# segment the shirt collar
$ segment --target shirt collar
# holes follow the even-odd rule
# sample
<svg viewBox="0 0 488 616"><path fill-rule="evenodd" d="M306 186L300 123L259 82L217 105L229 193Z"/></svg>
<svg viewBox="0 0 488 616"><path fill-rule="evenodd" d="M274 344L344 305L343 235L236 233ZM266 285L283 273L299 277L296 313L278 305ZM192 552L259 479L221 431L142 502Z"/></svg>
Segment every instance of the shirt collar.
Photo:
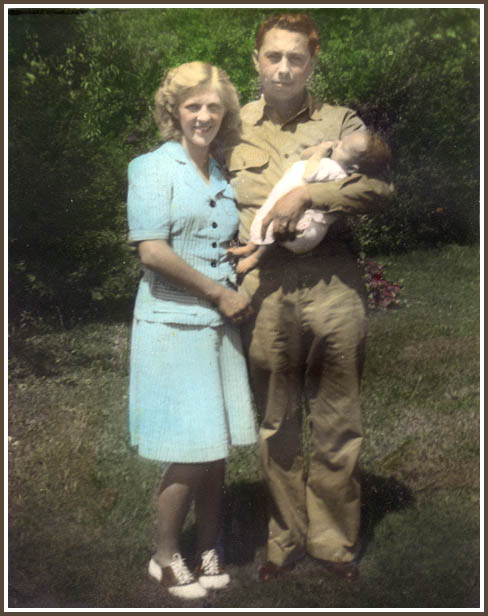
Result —
<svg viewBox="0 0 488 616"><path fill-rule="evenodd" d="M246 115L245 120L255 126L264 119L267 114L268 107L263 94L252 107L250 110L246 110ZM302 109L285 123L286 124L294 120L307 111L311 120L318 120L316 105L310 93L307 90L306 95L306 99Z"/></svg>

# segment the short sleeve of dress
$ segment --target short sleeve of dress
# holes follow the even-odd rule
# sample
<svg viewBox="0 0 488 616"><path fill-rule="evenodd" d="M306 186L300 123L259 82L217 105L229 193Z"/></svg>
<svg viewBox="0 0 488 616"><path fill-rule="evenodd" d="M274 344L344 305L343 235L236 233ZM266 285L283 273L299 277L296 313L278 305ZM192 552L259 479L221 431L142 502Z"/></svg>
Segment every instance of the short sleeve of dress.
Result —
<svg viewBox="0 0 488 616"><path fill-rule="evenodd" d="M130 162L128 169L128 194L127 198L128 224L129 229L128 238L129 243L136 243L143 240L168 239L170 228L171 174L169 161L156 152L140 156Z"/></svg>

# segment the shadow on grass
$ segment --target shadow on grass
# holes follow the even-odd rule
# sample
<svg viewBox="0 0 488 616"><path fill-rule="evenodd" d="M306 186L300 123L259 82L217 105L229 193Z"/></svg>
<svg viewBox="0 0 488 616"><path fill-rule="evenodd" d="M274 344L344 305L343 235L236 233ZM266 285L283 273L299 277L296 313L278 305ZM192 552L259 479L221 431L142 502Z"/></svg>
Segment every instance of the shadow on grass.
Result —
<svg viewBox="0 0 488 616"><path fill-rule="evenodd" d="M223 519L218 548L225 563L241 566L254 562L258 550L266 544L267 532L266 490L261 482L240 482L227 486L223 510ZM375 528L388 513L401 510L414 505L415 501L413 493L408 487L392 477L385 477L363 472L361 476L361 489L362 493L360 543L359 559L362 557L374 535ZM185 533L184 543L188 548L188 556L190 560L195 539L195 530L194 526Z"/></svg>
<svg viewBox="0 0 488 616"><path fill-rule="evenodd" d="M116 570L115 563L121 552L126 554L130 545L140 545L141 537L138 533L120 548L112 547L118 544L116 535L107 543L101 540L95 542L87 540L83 543L78 535L68 537L58 544L47 537L40 537L23 547L21 556L12 550L9 566L9 607L77 607L114 606L119 600L139 605L139 599L127 594L124 587L113 592L121 582L111 576L110 569ZM266 542L267 524L265 488L261 482L243 482L228 485L226 492L218 548L226 564L239 567L255 564ZM388 512L399 511L414 504L413 494L409 489L394 478L363 473L361 479L363 496L361 557L372 539L377 526ZM127 570L121 581L127 585L129 579L143 577L148 556L145 550L136 549L134 557L124 561L123 568ZM181 544L183 554L191 568L195 565L196 524L190 523L183 534ZM141 586L140 591L148 605L158 605L159 596L146 595L146 586ZM100 569L104 571L104 575L100 575Z"/></svg>
<svg viewBox="0 0 488 616"><path fill-rule="evenodd" d="M260 482L239 482L226 487L224 498L221 526L217 540L217 550L223 562L227 564L242 566L253 562L256 556L256 550L265 545L267 534L266 499L264 487ZM195 566L196 526L193 522L182 534L181 539L182 555L191 567Z"/></svg>
<svg viewBox="0 0 488 616"><path fill-rule="evenodd" d="M226 496L222 537L224 559L228 564L243 565L254 561L257 549L265 545L267 536L266 490L261 482L241 482L228 487ZM413 493L408 487L392 477L385 477L363 472L361 478L362 503L361 508L360 550L358 558L362 557L374 535L375 528L388 513L401 510L414 505L415 501Z"/></svg>
<svg viewBox="0 0 488 616"><path fill-rule="evenodd" d="M256 551L266 544L267 532L266 494L264 486L261 482L240 482L227 487L224 508L222 542L225 562L236 565L243 565L254 562Z"/></svg>
<svg viewBox="0 0 488 616"><path fill-rule="evenodd" d="M408 487L397 480L393 477L386 477L375 475L370 473L362 472L361 477L361 490L362 496L361 515L360 544L359 559L364 555L368 545L373 538L375 528L388 512L400 511L415 504L415 499L413 493Z"/></svg>

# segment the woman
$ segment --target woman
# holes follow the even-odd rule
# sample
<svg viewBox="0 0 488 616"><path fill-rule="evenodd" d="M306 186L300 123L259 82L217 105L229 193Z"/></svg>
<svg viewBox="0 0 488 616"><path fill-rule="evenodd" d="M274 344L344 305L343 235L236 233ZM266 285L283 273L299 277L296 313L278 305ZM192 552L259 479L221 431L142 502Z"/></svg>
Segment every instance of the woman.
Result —
<svg viewBox="0 0 488 616"><path fill-rule="evenodd" d="M129 165L128 215L129 241L136 243L144 274L140 282L135 305L131 345L129 424L131 440L142 457L169 463L157 493L156 551L149 563L149 574L163 584L172 595L187 599L204 597L208 588L222 588L229 583L229 575L223 571L216 548L219 512L223 494L225 461L230 445L251 445L256 439L254 417L238 326L251 315L249 299L235 290L233 270L226 256L226 250L237 229L238 217L232 192L211 152L214 148L228 146L239 134L239 105L236 90L223 70L201 62L191 62L169 71L155 96L155 120L166 143L155 151L136 158ZM199 562L193 574L180 556L179 539L182 525L193 499L195 503Z"/></svg>

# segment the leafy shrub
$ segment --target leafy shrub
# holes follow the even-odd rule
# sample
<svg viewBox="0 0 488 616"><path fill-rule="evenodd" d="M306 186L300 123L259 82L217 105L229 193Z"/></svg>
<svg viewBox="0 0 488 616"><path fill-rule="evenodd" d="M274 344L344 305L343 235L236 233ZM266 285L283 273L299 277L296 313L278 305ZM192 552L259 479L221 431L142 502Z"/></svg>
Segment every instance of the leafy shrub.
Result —
<svg viewBox="0 0 488 616"><path fill-rule="evenodd" d="M328 31L325 18L320 21L323 43L313 84L315 95L332 103L342 104L355 109L367 125L382 135L393 149L395 200L385 214L363 221L357 228L364 252L369 255L389 253L456 243L465 244L479 241L479 178L480 144L479 139L480 97L479 14L477 10L427 9L388 9L340 10L335 20L333 9L325 13L334 25Z"/></svg>
<svg viewBox="0 0 488 616"><path fill-rule="evenodd" d="M251 57L256 29L272 9L143 8L55 11L47 9L9 11L9 285L11 317L16 318L27 311L40 314L61 314L64 320L113 313L117 304L125 311L134 296L139 267L125 241L126 170L128 162L160 141L151 114L153 95L167 68L198 58L224 67L238 88L242 104L257 97L259 88ZM480 50L479 9L452 8L350 9L307 9L321 33L321 49L310 90L319 98L356 109L367 125L379 132L391 144L396 161L393 179L397 195L387 213L357 222L357 231L363 250L369 257L418 248L479 241L479 102Z"/></svg>

